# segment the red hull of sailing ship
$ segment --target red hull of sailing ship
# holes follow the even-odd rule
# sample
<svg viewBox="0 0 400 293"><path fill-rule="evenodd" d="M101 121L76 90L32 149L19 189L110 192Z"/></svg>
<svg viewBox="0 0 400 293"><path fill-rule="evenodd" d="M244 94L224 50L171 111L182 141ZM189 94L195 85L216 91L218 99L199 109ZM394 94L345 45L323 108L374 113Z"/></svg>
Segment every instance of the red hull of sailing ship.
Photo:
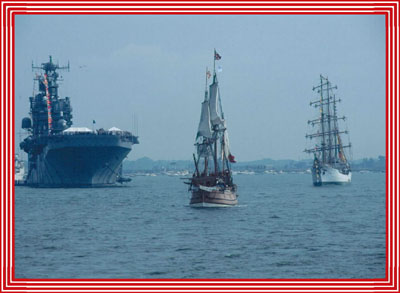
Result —
<svg viewBox="0 0 400 293"><path fill-rule="evenodd" d="M222 173L219 177L213 176L206 176L198 177L194 176L192 179L191 184L192 197L191 198L190 205L196 207L208 207L229 206L233 206L238 203L237 199L238 195L236 193L237 188L235 184L233 184L231 180L230 173L227 171L224 177ZM218 185L217 182L224 182L227 184Z"/></svg>
<svg viewBox="0 0 400 293"><path fill-rule="evenodd" d="M211 207L228 206L232 206L237 205L238 201L237 202L236 185L232 186L228 186L223 189L218 190L215 186L211 187L202 187L204 186L196 187L192 187L192 197L190 200L190 205L194 207ZM210 190L206 190L204 189L210 188Z"/></svg>
<svg viewBox="0 0 400 293"><path fill-rule="evenodd" d="M194 207L215 207L232 206L237 205L238 201L237 200L237 196L235 191L227 189L223 191L207 191L203 190L193 191L191 200L190 205Z"/></svg>

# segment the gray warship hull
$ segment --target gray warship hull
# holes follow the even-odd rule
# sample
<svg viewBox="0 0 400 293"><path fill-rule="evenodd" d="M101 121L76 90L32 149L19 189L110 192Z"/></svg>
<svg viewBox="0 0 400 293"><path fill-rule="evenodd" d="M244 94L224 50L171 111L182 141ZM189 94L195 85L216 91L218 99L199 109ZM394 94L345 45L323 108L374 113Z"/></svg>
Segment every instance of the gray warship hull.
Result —
<svg viewBox="0 0 400 293"><path fill-rule="evenodd" d="M71 102L69 97L61 98L58 94L59 85L57 81L59 77L57 70L69 70L69 66L60 66L52 61L53 57L49 56L49 61L37 66L32 65L32 69L37 69L43 71L34 78L37 83L37 89L34 85L34 95L29 97L30 107L29 117L23 118L21 127L30 134L20 144L20 148L28 154L28 173L26 177L26 185L36 187L100 187L131 181L122 177L122 162L131 150L133 144L138 144L138 137L127 131L112 127L108 130L101 128L97 130L92 130L85 127L73 127ZM93 126L97 123L93 119Z"/></svg>
<svg viewBox="0 0 400 293"><path fill-rule="evenodd" d="M35 187L103 187L112 185L116 183L122 163L124 159L132 149L132 137L125 139L119 135L103 134L86 134L55 135L42 138L43 142L37 140L36 145L39 146L37 154L32 154L29 159L29 171L27 177L26 184Z"/></svg>

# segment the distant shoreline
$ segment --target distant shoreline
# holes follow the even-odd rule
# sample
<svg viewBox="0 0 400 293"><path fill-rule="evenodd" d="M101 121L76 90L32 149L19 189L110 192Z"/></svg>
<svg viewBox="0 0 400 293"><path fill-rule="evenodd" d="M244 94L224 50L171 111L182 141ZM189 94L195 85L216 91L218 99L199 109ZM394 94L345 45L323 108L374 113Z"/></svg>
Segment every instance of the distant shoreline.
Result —
<svg viewBox="0 0 400 293"><path fill-rule="evenodd" d="M268 174L291 173L303 173L308 172L312 164L312 160L274 160L269 158L260 160L244 162L239 162L232 165L232 169L235 173L240 174L252 173L259 174L263 173ZM124 173L139 173L170 174L179 174L188 172L191 173L194 169L194 165L192 161L188 160L153 160L145 157L134 160L125 160L123 166ZM367 158L351 161L351 167L352 171L359 172L386 172L386 156L380 156L377 158Z"/></svg>

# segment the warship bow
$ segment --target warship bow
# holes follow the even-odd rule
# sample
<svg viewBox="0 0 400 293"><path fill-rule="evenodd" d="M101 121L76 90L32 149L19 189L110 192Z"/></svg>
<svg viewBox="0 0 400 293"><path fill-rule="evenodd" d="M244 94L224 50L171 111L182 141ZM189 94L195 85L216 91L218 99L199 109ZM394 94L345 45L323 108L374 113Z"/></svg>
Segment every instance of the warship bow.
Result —
<svg viewBox="0 0 400 293"><path fill-rule="evenodd" d="M20 148L28 154L28 170L25 183L30 186L43 187L95 187L108 186L123 181L121 174L122 162L131 150L133 144L138 144L138 137L127 131L123 131L116 128L92 130L85 127L72 127L72 110L70 97L60 98L58 94L58 70L69 70L69 66L60 66L54 63L50 55L49 62L43 63L39 66L32 66L33 69L37 69L41 71L34 79L38 86L37 93L30 97L30 116L22 119L22 128L28 131L29 135L20 144Z"/></svg>

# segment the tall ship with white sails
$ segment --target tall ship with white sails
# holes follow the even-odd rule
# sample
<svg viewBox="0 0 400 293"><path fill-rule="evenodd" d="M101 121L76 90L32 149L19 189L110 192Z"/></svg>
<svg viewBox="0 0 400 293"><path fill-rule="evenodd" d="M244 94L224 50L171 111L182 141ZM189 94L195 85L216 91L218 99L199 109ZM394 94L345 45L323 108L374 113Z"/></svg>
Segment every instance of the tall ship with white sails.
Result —
<svg viewBox="0 0 400 293"><path fill-rule="evenodd" d="M220 55L214 50L214 71L212 77L212 84L208 87L207 81L211 76L210 72L206 70L206 87L204 100L202 103L200 120L196 137L197 156L193 154L194 161L196 170L189 182L185 182L190 185L189 189L192 193L190 202L190 206L195 207L227 207L237 205L237 187L233 182L231 167L230 163L235 163L235 158L230 152L227 126L222 107L217 75L215 68L215 61L221 59Z"/></svg>
<svg viewBox="0 0 400 293"><path fill-rule="evenodd" d="M337 89L337 86L333 86L327 77L320 76L320 84L312 88L319 94L319 99L315 101L310 102L310 106L317 108L319 111L318 118L308 121L308 125L312 126L315 132L306 135L306 138L315 140L315 146L304 151L313 154L314 158L312 168L312 178L314 186L319 186L325 184L339 184L350 183L352 175L350 165L345 153L345 149L351 149L351 143L343 144L341 135L348 134L347 130L341 131L339 128L339 120L346 120L346 116L337 116L337 105L341 100L336 97L333 91Z"/></svg>

